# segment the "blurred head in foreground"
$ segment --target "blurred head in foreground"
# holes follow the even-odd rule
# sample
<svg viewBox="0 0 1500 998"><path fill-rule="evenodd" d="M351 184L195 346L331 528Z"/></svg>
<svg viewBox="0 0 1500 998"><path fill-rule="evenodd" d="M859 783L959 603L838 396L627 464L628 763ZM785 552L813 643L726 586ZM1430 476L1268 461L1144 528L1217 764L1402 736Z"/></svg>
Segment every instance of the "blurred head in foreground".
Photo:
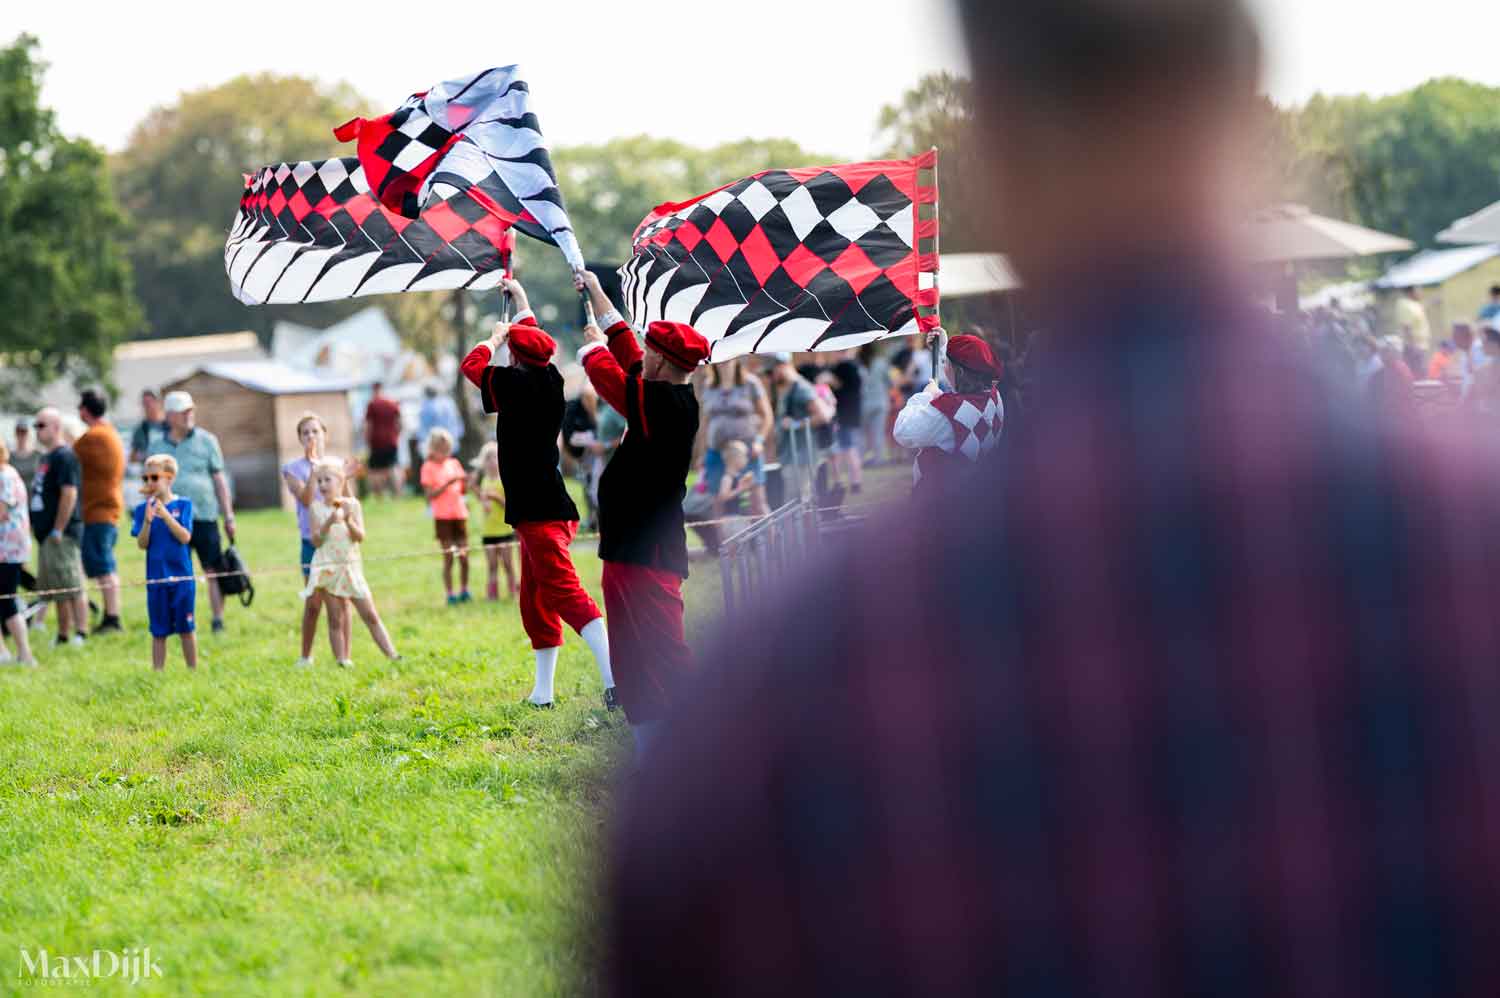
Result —
<svg viewBox="0 0 1500 998"><path fill-rule="evenodd" d="M995 196L985 202L993 230L1030 289L1047 295L1101 259L1128 252L1170 257L1228 243L1240 197L1246 157L1238 139L1256 94L1261 59L1257 30L1240 1L1228 0L960 0L976 82L976 111Z"/></svg>
<svg viewBox="0 0 1500 998"><path fill-rule="evenodd" d="M873 522L841 549L824 541L803 576L763 579L766 612L737 613L702 656L704 680L674 711L636 777L619 795L608 916L606 990L615 995L1383 996L1493 994L1500 958L1488 927L1500 924L1500 745L1489 719L1500 713L1500 628L1483 598L1500 563L1500 482L1490 453L1463 458L1427 440L1409 406L1357 412L1334 402L1308 359L1240 300L1230 232L1235 209L1234 125L1254 87L1259 45L1244 8L1230 0L962 0L994 182L993 224L1048 320L1045 340L1027 355L1039 392L1020 434L962 495L937 495Z"/></svg>

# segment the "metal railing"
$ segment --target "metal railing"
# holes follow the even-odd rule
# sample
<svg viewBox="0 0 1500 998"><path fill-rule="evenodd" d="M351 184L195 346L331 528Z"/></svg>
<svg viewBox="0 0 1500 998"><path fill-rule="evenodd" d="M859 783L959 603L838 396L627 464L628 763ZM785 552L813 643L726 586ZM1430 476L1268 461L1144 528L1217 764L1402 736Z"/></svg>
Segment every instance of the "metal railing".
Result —
<svg viewBox="0 0 1500 998"><path fill-rule="evenodd" d="M785 590L779 583L798 569L810 558L818 543L819 534L818 515L810 498L798 497L720 545L720 567L726 616L764 607L770 593Z"/></svg>
<svg viewBox="0 0 1500 998"><path fill-rule="evenodd" d="M804 419L793 424L787 435L790 454L777 456L781 464L783 482L790 487L786 497L788 501L799 500L811 501L814 491L813 483L818 463L818 453L815 445L811 420Z"/></svg>

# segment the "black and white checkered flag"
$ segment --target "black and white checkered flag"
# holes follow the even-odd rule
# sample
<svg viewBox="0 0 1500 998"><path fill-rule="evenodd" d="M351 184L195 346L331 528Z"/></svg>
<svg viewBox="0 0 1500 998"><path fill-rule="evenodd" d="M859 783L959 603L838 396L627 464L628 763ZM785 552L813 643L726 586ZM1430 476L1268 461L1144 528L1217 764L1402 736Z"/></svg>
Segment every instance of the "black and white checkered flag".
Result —
<svg viewBox="0 0 1500 998"><path fill-rule="evenodd" d="M529 236L558 246L573 269L583 269L584 260L568 217L538 119L530 109L530 90L516 65L491 69L441 84L407 99L397 110L379 119L353 119L334 132L341 141L357 140L358 156L372 191L385 207L414 218L423 208L458 191L467 191L501 220Z"/></svg>

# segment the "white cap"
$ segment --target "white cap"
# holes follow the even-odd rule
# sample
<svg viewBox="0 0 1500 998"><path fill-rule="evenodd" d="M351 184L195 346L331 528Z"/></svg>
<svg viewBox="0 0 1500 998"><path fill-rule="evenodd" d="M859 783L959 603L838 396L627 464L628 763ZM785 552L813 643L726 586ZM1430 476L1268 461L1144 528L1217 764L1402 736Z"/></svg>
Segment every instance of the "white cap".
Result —
<svg viewBox="0 0 1500 998"><path fill-rule="evenodd" d="M793 362L792 353L782 352L772 354L773 361L778 364L789 364Z"/></svg>
<svg viewBox="0 0 1500 998"><path fill-rule="evenodd" d="M186 412L195 408L194 401L191 395L184 391L173 391L166 394L164 401L164 409L169 414Z"/></svg>

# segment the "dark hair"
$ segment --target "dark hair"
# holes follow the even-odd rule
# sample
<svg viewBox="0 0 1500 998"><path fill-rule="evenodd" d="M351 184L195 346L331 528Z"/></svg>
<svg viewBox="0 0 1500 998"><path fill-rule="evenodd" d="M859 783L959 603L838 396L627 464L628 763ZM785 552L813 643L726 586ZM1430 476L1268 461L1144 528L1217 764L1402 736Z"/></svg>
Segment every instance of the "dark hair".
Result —
<svg viewBox="0 0 1500 998"><path fill-rule="evenodd" d="M150 397L156 399L160 399L160 393L154 388L147 387L142 389L141 393L141 397Z"/></svg>
<svg viewBox="0 0 1500 998"><path fill-rule="evenodd" d="M1492 285L1489 292L1492 297L1496 296L1500 296L1500 285Z"/></svg>
<svg viewBox="0 0 1500 998"><path fill-rule="evenodd" d="M738 387L747 383L750 373L747 368L747 358L742 356L715 364L708 365L709 375L709 382L706 387L715 389L724 387L724 382L719 370L723 365L731 363L735 365L735 379L733 387Z"/></svg>
<svg viewBox="0 0 1500 998"><path fill-rule="evenodd" d="M92 389L86 389L81 393L79 403L80 407L87 411L92 418L98 419L103 417L108 407L107 402L102 393Z"/></svg>
<svg viewBox="0 0 1500 998"><path fill-rule="evenodd" d="M1500 346L1500 331L1492 327L1485 327L1485 338L1488 343Z"/></svg>
<svg viewBox="0 0 1500 998"><path fill-rule="evenodd" d="M969 395L988 394L994 386L995 380L992 376L984 373L972 371L956 363L952 364L956 383L954 387L958 394Z"/></svg>
<svg viewBox="0 0 1500 998"><path fill-rule="evenodd" d="M1171 81L1171 86L1187 88L1194 83L1215 83L1232 88L1252 89L1259 74L1260 44L1257 28L1243 0L958 0L976 79L990 93L1016 92L1025 99L1039 98L1054 104L1080 98L1092 99L1132 91L1155 81Z"/></svg>

